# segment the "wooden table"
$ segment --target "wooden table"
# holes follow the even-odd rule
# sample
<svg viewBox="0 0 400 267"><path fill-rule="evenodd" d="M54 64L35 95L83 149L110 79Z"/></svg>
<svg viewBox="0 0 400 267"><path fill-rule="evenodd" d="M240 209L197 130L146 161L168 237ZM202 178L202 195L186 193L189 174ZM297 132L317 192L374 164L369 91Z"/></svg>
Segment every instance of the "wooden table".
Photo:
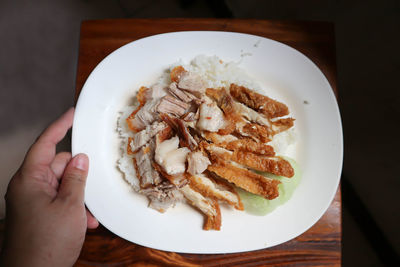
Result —
<svg viewBox="0 0 400 267"><path fill-rule="evenodd" d="M212 30L248 33L266 37L286 44L300 51L312 60L323 72L337 95L336 82L336 73L334 27L332 23L252 20L203 19L118 19L112 20L84 21L81 26L79 59L76 83L76 99L84 83L90 73L101 60L116 49L130 42L146 36L167 32L193 30ZM334 199L326 213L314 226L300 236L283 244L271 248L243 253L207 255L175 253L166 252L152 249L131 243L120 238L101 226L97 229L88 231L84 245L76 266L157 266L161 265L174 266L225 266L290 265L309 266L322 265L337 266L341 265L341 245L342 225L341 196L339 188Z"/></svg>

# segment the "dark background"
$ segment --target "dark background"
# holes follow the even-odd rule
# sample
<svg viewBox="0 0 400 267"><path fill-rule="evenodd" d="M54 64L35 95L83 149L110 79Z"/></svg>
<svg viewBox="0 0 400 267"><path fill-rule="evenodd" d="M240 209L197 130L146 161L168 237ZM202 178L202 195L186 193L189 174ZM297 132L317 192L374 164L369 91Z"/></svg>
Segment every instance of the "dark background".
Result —
<svg viewBox="0 0 400 267"><path fill-rule="evenodd" d="M140 1L116 0L29 1L19 0L14 1L2 0L0 6L0 195L4 194L9 179L21 162L28 147L45 126L73 104L80 24L82 20L109 18L196 17L252 18L263 19L328 21L335 23L339 101L344 131L345 150L342 183L343 197L343 263L347 266L375 266L388 265L399 259L400 247L400 217L399 202L400 176L398 170L400 163L399 149L400 79L400 1L333 1L245 0L206 1L196 0L167 1L157 0ZM60 149L69 149L69 140L65 140ZM0 202L0 216L4 217L4 203Z"/></svg>

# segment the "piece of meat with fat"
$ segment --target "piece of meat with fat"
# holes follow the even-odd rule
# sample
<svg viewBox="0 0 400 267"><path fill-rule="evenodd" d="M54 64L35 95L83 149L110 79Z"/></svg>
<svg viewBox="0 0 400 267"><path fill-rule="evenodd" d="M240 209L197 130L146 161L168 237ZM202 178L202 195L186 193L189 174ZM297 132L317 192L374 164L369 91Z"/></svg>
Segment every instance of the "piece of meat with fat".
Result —
<svg viewBox="0 0 400 267"><path fill-rule="evenodd" d="M126 120L129 128L133 131L136 132L143 130L144 128L152 123L156 120L158 115L156 111L156 108L158 104L159 100L157 99L153 99L149 101L148 101L143 105L141 105L134 111L132 113Z"/></svg>
<svg viewBox="0 0 400 267"><path fill-rule="evenodd" d="M243 86L240 86L232 83L230 86L230 93L236 100L257 111L265 115L269 118L281 117L289 114L288 107L284 104L268 97L258 93Z"/></svg>
<svg viewBox="0 0 400 267"><path fill-rule="evenodd" d="M134 166L139 179L141 188L146 188L152 185L156 185L161 182L161 178L156 170L152 166L154 151L148 143L147 145L141 148L138 152L134 154L133 161Z"/></svg>
<svg viewBox="0 0 400 267"><path fill-rule="evenodd" d="M150 201L149 203L149 207L154 209L162 213L164 213L168 208L176 206L174 205L183 199L183 196L176 186L167 181L164 181L158 185L140 190L139 192L147 196Z"/></svg>
<svg viewBox="0 0 400 267"><path fill-rule="evenodd" d="M167 174L172 175L177 174L184 173L186 169L186 159L187 155L190 151L187 147L178 148L179 144L179 137L175 136L156 145L155 154L155 161L164 169Z"/></svg>
<svg viewBox="0 0 400 267"><path fill-rule="evenodd" d="M169 95L165 95L158 104L156 110L160 113L165 113L172 114L178 117L179 117L185 114L190 105L172 96Z"/></svg>
<svg viewBox="0 0 400 267"><path fill-rule="evenodd" d="M170 73L170 78L172 82L177 82L175 83L179 82L180 78L181 77L183 73L188 72L181 66L177 66L173 68Z"/></svg>
<svg viewBox="0 0 400 267"><path fill-rule="evenodd" d="M206 85L202 78L197 74L193 72L187 71L186 72L182 72L179 78L179 80L177 84L178 88L182 89L189 92L199 98L204 94L206 87Z"/></svg>
<svg viewBox="0 0 400 267"><path fill-rule="evenodd" d="M269 156L274 156L275 154L273 147L264 143L256 142L248 138L243 138L239 139L235 136L231 135L220 135L216 133L207 132L203 132L202 137L211 142L226 149L230 150L234 150L251 152L257 154Z"/></svg>
<svg viewBox="0 0 400 267"><path fill-rule="evenodd" d="M224 118L226 122L224 128L220 129L218 133L225 135L230 134L235 131L237 127L243 125L244 121L241 116L237 111L234 105L234 101L232 98L224 88L219 89L207 88L206 91L206 95L215 101L224 114Z"/></svg>
<svg viewBox="0 0 400 267"><path fill-rule="evenodd" d="M128 140L128 154L132 154L136 152L136 151L147 143L159 132L165 129L168 125L163 122L154 122L153 124L149 125L144 129L141 131L136 133L133 137L129 137Z"/></svg>
<svg viewBox="0 0 400 267"><path fill-rule="evenodd" d="M192 94L188 92L186 92L178 88L175 82L174 82L170 84L168 88L169 93L184 102L187 103L191 102L193 100L199 100L197 97Z"/></svg>
<svg viewBox="0 0 400 267"><path fill-rule="evenodd" d="M194 175L203 173L211 163L207 156L205 156L201 151L198 151L194 152L190 152L187 157L188 166L187 171L189 174Z"/></svg>
<svg viewBox="0 0 400 267"><path fill-rule="evenodd" d="M180 189L185 198L186 198L187 202L202 212L206 216L205 221L203 225L203 230L220 230L221 224L221 214L219 205L217 201L215 200L205 198L204 196L192 188L188 184Z"/></svg>
<svg viewBox="0 0 400 267"><path fill-rule="evenodd" d="M196 141L190 133L186 122L178 118L169 116L168 114L160 114L160 118L166 123L179 135L180 139L180 145L188 148L192 151L194 151L198 145Z"/></svg>
<svg viewBox="0 0 400 267"><path fill-rule="evenodd" d="M211 102L213 103L202 103L199 108L199 120L198 120L196 125L198 129L206 131L214 132L218 132L220 129L224 127L226 123L225 122L224 115L220 108L217 106L215 102Z"/></svg>
<svg viewBox="0 0 400 267"><path fill-rule="evenodd" d="M204 196L210 198L222 201L227 203L233 206L239 210L243 210L244 208L239 196L233 188L221 183L218 183L213 179L203 174L198 174L196 175L187 175L187 178L191 187L194 188Z"/></svg>

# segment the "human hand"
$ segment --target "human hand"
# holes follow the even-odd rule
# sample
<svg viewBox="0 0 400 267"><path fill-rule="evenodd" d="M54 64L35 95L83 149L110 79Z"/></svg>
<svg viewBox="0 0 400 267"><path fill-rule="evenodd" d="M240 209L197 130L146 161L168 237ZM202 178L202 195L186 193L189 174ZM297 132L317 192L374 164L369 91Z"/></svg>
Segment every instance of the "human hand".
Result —
<svg viewBox="0 0 400 267"><path fill-rule="evenodd" d="M88 157L84 154L79 154L72 158L70 153L63 152L56 155L56 144L62 140L73 122L74 109L71 108L57 120L48 127L31 147L26 156L22 165L11 180L6 195L6 225L5 240L0 261L0 265L9 266L72 266L77 259L83 244L87 228L96 228L98 224L97 220L85 209L84 200L84 191L89 164Z"/></svg>

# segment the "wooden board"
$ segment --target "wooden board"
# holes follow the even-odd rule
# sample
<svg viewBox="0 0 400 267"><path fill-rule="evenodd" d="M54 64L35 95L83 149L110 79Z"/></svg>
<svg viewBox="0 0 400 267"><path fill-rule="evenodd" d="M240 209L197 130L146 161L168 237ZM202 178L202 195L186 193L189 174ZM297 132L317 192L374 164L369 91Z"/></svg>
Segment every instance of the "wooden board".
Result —
<svg viewBox="0 0 400 267"><path fill-rule="evenodd" d="M286 44L300 51L312 60L323 72L337 95L334 29L333 24L321 22L270 21L262 20L195 19L194 19L118 19L112 20L87 21L82 23L80 41L79 59L76 83L76 99L84 83L90 73L101 60L116 49L132 41L151 35L175 31L204 30L230 31L254 34L272 39ZM334 199L326 213L314 226L300 236L283 244L271 248L244 253L205 255L195 254L172 253L148 248L131 243L120 238L101 226L97 229L88 231L84 245L76 266L102 266L106 265L119 266L215 266L250 266L269 265L282 266L287 265L310 266L324 265L335 266L341 265L341 245L342 225L341 196L339 188Z"/></svg>

